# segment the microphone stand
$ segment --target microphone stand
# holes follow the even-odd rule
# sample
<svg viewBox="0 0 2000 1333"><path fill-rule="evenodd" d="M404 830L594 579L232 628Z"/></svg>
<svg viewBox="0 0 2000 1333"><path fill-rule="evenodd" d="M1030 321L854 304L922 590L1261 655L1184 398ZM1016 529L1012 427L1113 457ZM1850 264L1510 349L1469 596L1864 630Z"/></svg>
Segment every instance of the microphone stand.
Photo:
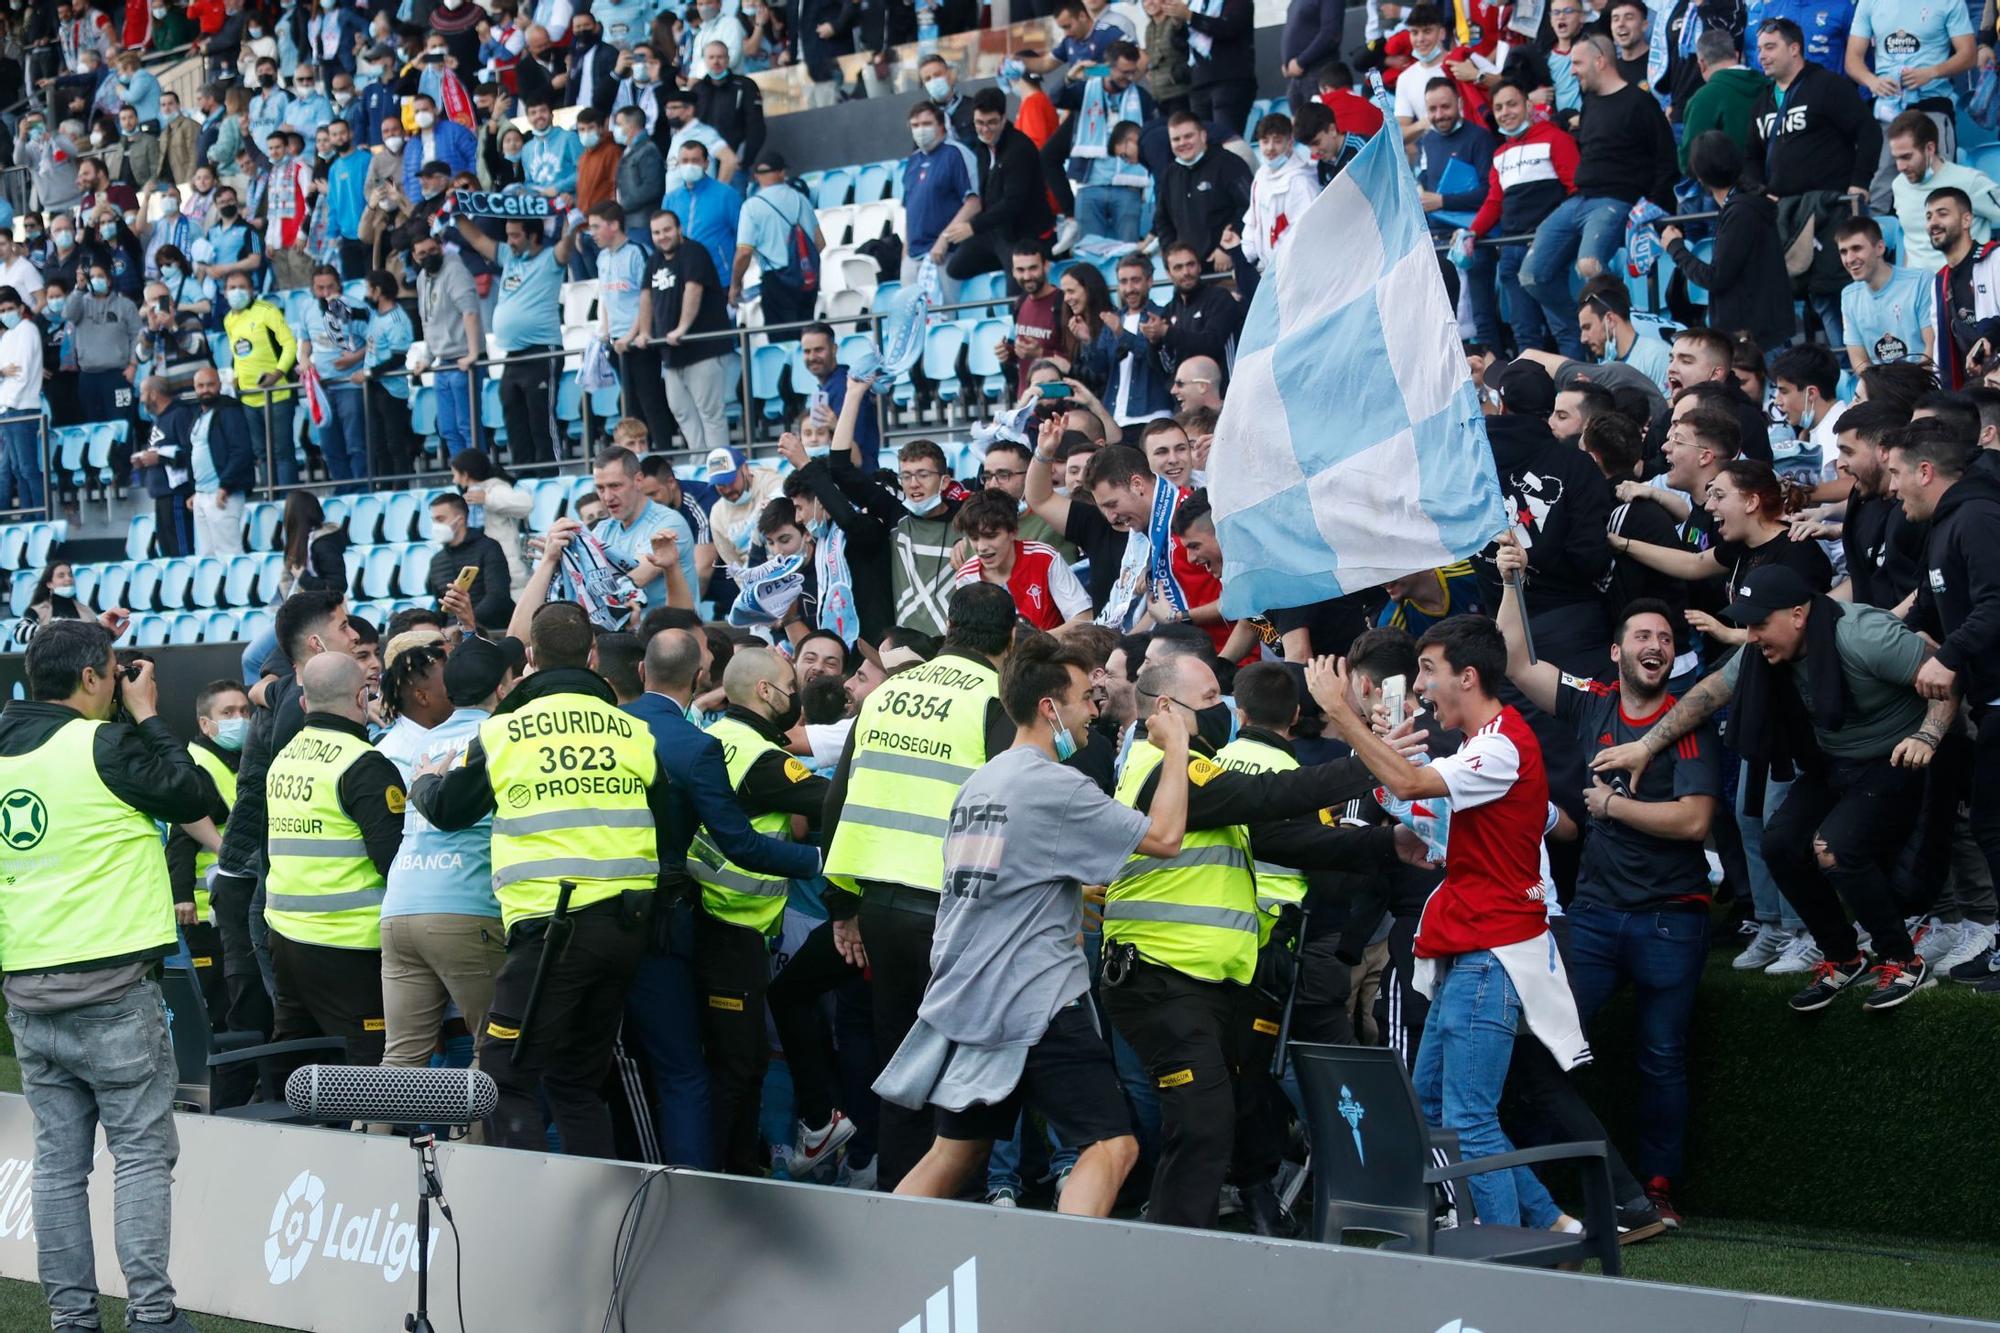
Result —
<svg viewBox="0 0 2000 1333"><path fill-rule="evenodd" d="M403 1326L406 1333L435 1333L427 1309L430 1236L429 1216L431 1199L437 1199L441 1210L449 1216L436 1166L434 1132L410 1135L409 1144L418 1157L419 1195L416 1218L417 1246L417 1300L415 1313L406 1314Z"/></svg>

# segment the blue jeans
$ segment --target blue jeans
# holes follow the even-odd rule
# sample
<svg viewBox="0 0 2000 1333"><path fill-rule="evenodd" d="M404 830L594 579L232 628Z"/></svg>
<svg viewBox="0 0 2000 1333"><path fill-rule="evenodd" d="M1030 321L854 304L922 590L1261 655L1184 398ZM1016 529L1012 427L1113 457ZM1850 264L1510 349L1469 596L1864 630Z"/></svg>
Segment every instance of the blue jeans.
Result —
<svg viewBox="0 0 2000 1333"><path fill-rule="evenodd" d="M1569 978L1586 1031L1606 1000L1628 979L1633 985L1636 1000L1637 1062L1643 1086L1639 1115L1638 1176L1678 1178L1682 1167L1689 1098L1686 1070L1686 1040L1698 983L1706 960L1709 920L1705 910L1629 912L1581 899L1570 910Z"/></svg>
<svg viewBox="0 0 2000 1333"><path fill-rule="evenodd" d="M1085 236L1107 237L1127 242L1137 242L1142 234L1143 191L1125 186L1086 186L1076 191L1074 216Z"/></svg>
<svg viewBox="0 0 2000 1333"><path fill-rule="evenodd" d="M1779 926L1788 931L1804 929L1804 923L1780 890L1767 866L1762 849L1764 824L1778 808L1792 784L1767 779L1762 811L1750 811L1745 808L1745 790L1748 785L1747 762L1739 765L1735 818L1742 836L1756 919L1761 923Z"/></svg>
<svg viewBox="0 0 2000 1333"><path fill-rule="evenodd" d="M1414 1081L1424 1114L1430 1125L1457 1131L1464 1160L1508 1153L1514 1149L1500 1125L1497 1107L1522 1017L1519 997L1504 967L1492 953L1484 950L1456 957L1433 996L1420 1043ZM1549 1228L1561 1213L1530 1168L1519 1168L1469 1177L1469 1186L1481 1223Z"/></svg>
<svg viewBox="0 0 2000 1333"><path fill-rule="evenodd" d="M319 446L330 478L336 481L357 481L367 479L367 460L363 393L359 387L352 386L345 388L328 388L325 393L330 410L330 418L319 430ZM360 491L363 487L352 486L341 488L343 492Z"/></svg>
<svg viewBox="0 0 2000 1333"><path fill-rule="evenodd" d="M1101 983L1102 959L1102 937L1101 928L1084 930L1084 951L1089 965L1093 991L1093 1002L1097 1004L1101 1029L1109 1035L1117 1076L1131 1115L1141 1154L1141 1166L1148 1168L1158 1155L1162 1116L1157 1087L1151 1072L1130 1043L1105 1016L1097 991Z"/></svg>
<svg viewBox="0 0 2000 1333"><path fill-rule="evenodd" d="M22 510L42 509L44 503L44 475L41 456L40 430L36 421L31 419L0 424L0 510L14 508L17 499Z"/></svg>
<svg viewBox="0 0 2000 1333"><path fill-rule="evenodd" d="M691 909L684 903L672 907L671 949L666 956L647 955L642 959L626 1000L626 1041L650 1062L658 1099L658 1135L666 1163L715 1171L717 1160L710 1113L708 1071L702 1045L697 992L694 978Z"/></svg>
<svg viewBox="0 0 2000 1333"><path fill-rule="evenodd" d="M1527 246L1510 245L1500 247L1494 273L1498 296L1504 297L1507 308L1507 320L1512 329L1518 350L1540 349L1549 332L1541 307L1523 288L1521 274L1529 251ZM1496 333L1498 311L1496 303Z"/></svg>
<svg viewBox="0 0 2000 1333"><path fill-rule="evenodd" d="M1588 257L1603 271L1623 242L1625 220L1632 206L1629 200L1570 196L1539 225L1522 272L1523 286L1540 306L1565 357L1579 359L1583 354L1572 282L1576 262Z"/></svg>
<svg viewBox="0 0 2000 1333"><path fill-rule="evenodd" d="M452 369L434 371L434 387L437 410L436 418L437 428L447 458L463 449L474 447L476 433L469 396L471 377L467 372Z"/></svg>
<svg viewBox="0 0 2000 1333"><path fill-rule="evenodd" d="M1024 1114L1017 1122L1013 1136L1005 1141L995 1141L992 1145L987 1168L987 1194L992 1194L1002 1189L1010 1190L1018 1196L1024 1190L1020 1172L1023 1149L1023 1137L1028 1125ZM1063 1146L1053 1131L1045 1128L1044 1132L1050 1151L1049 1163L1051 1175L1057 1177L1074 1166L1079 1154L1077 1150Z"/></svg>
<svg viewBox="0 0 2000 1333"><path fill-rule="evenodd" d="M259 470L267 485L290 486L298 481L295 429L297 398L288 397L281 401L273 401L267 396L264 406L249 409L252 433L251 445L257 457ZM264 465L267 427L272 471L267 473Z"/></svg>
<svg viewBox="0 0 2000 1333"><path fill-rule="evenodd" d="M1492 352L1500 348L1500 321L1496 280L1500 252L1493 246L1476 246L1473 251L1471 262L1462 272L1468 294L1468 302L1477 340ZM1520 300L1527 303L1523 295Z"/></svg>
<svg viewBox="0 0 2000 1333"><path fill-rule="evenodd" d="M1813 310L1817 313L1828 338L1829 346L1839 348L1843 346L1844 328L1841 307L1841 292L1827 293L1813 293L1808 299Z"/></svg>
<svg viewBox="0 0 2000 1333"><path fill-rule="evenodd" d="M241 680L254 683L258 679L261 667L266 659L270 657L277 647L277 636L274 626L264 630L245 647L241 660Z"/></svg>
<svg viewBox="0 0 2000 1333"><path fill-rule="evenodd" d="M168 1274L172 1216L171 1183L179 1146L172 1113L176 1068L160 988L145 979L114 1000L51 1013L31 1013L10 1007L7 1018L20 1062L23 1090L34 1119L35 1151L32 1202L38 1249L38 1271L55 1330L100 1328L88 1191L97 1127L102 1126L115 1166L115 1248L130 1294L130 1319L162 1325L175 1317L176 1295Z"/></svg>

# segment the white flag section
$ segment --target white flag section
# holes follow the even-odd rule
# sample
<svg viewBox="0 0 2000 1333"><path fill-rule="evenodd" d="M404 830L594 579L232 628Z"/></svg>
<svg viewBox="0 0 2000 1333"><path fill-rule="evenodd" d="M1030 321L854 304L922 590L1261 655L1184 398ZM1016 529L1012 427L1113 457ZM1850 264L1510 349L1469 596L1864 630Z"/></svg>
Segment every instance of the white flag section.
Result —
<svg viewBox="0 0 2000 1333"><path fill-rule="evenodd" d="M1231 618L1323 600L1462 559L1490 544L1507 520L1481 413L1400 136L1379 131L1293 225L1296 234L1280 266L1260 284L1247 316L1209 464L1209 492L1224 563L1223 612Z"/></svg>

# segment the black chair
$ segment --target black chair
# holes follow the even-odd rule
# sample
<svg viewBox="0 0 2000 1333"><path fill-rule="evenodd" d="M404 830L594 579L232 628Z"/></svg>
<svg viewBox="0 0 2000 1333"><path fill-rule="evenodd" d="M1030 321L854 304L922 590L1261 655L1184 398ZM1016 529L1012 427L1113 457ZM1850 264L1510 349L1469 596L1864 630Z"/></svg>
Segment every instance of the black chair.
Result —
<svg viewBox="0 0 2000 1333"><path fill-rule="evenodd" d="M1606 1276L1618 1276L1621 1270L1614 1206L1604 1142L1556 1144L1470 1160L1457 1160L1457 1135L1431 1129L1425 1122L1413 1085L1398 1053L1385 1048L1292 1043L1291 1050L1311 1132L1314 1205L1312 1240L1339 1244L1350 1231L1381 1233L1404 1239L1389 1247L1445 1257L1542 1268L1597 1257ZM1581 1235L1514 1226L1472 1225L1475 1214L1469 1188L1455 1189L1459 1226L1438 1229L1434 1217L1434 1188L1492 1170L1564 1160L1578 1160L1586 1205Z"/></svg>
<svg viewBox="0 0 2000 1333"><path fill-rule="evenodd" d="M178 1071L175 1105L198 1113L267 1123L316 1124L321 1122L292 1113L285 1102L282 1075L268 1061L288 1056L287 1066L301 1062L344 1063L347 1051L345 1038L311 1038L265 1043L253 1032L218 1032L213 1028L202 987L190 970L169 960L160 979ZM263 1100L217 1109L213 1104L217 1072L247 1067L253 1068Z"/></svg>

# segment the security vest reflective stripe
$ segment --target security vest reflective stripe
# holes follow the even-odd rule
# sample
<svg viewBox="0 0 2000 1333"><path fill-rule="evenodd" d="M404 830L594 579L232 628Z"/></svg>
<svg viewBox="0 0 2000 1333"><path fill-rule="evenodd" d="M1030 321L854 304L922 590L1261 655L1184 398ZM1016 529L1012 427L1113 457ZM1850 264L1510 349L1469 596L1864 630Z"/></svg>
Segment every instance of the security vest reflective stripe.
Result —
<svg viewBox="0 0 2000 1333"><path fill-rule="evenodd" d="M106 789L94 763L94 741L101 722L80 718L63 724L39 748L17 755L0 756L0 970L11 973L70 969L95 964L166 956L176 948L176 930L169 877L158 825Z"/></svg>
<svg viewBox="0 0 2000 1333"><path fill-rule="evenodd" d="M268 926L292 942L365 951L380 948L380 911L386 880L370 858L360 827L342 806L338 786L347 769L374 748L364 739L323 727L307 727L291 740L271 763L266 779L268 869L265 914Z"/></svg>
<svg viewBox="0 0 2000 1333"><path fill-rule="evenodd" d="M644 723L590 695L550 694L480 724L479 735L496 804L492 827L492 879L505 927L554 913L562 880L573 880L572 911L631 892L656 889L658 872L655 823L646 795L659 770L651 732Z"/></svg>
<svg viewBox="0 0 2000 1333"><path fill-rule="evenodd" d="M214 782L225 804L233 810L236 798L237 776L222 759L203 746L189 746L189 752L195 763L207 773ZM210 915L210 896L206 886L208 872L216 864L217 855L199 847L194 865L193 899L198 918L206 922ZM215 824L218 836L226 829L226 819Z"/></svg>
<svg viewBox="0 0 2000 1333"><path fill-rule="evenodd" d="M1285 905L1303 903L1307 890L1307 879L1295 869L1261 861L1253 861L1259 919L1260 946L1268 941L1280 909ZM1253 773L1296 770L1300 765L1292 755L1253 738L1239 737L1217 752L1215 760L1225 768Z"/></svg>
<svg viewBox="0 0 2000 1333"><path fill-rule="evenodd" d="M1219 829L1186 832L1180 853L1170 858L1131 857L1108 890L1104 916L1104 939L1109 943L1131 943L1146 960L1202 980L1247 983L1254 972L1259 941L1259 923L1247 828L1234 825ZM1115 799L1135 809L1145 784L1165 755L1150 743L1134 742L1116 790Z"/></svg>
<svg viewBox="0 0 2000 1333"><path fill-rule="evenodd" d="M966 779L984 762L987 701L998 696L998 674L989 665L953 654L900 673L872 691L857 717L845 801L827 858L826 877L853 892L861 880L903 885L935 893L941 892L944 843L953 802Z"/></svg>
<svg viewBox="0 0 2000 1333"><path fill-rule="evenodd" d="M717 849L705 828L694 838L688 870L701 886L703 907L714 919L767 934L777 931L787 900L788 880L748 870L731 862ZM785 753L747 724L725 716L706 729L721 743L731 789L739 789L753 764L766 752ZM758 834L790 841L791 821L788 813L769 811L751 816L751 826Z"/></svg>

